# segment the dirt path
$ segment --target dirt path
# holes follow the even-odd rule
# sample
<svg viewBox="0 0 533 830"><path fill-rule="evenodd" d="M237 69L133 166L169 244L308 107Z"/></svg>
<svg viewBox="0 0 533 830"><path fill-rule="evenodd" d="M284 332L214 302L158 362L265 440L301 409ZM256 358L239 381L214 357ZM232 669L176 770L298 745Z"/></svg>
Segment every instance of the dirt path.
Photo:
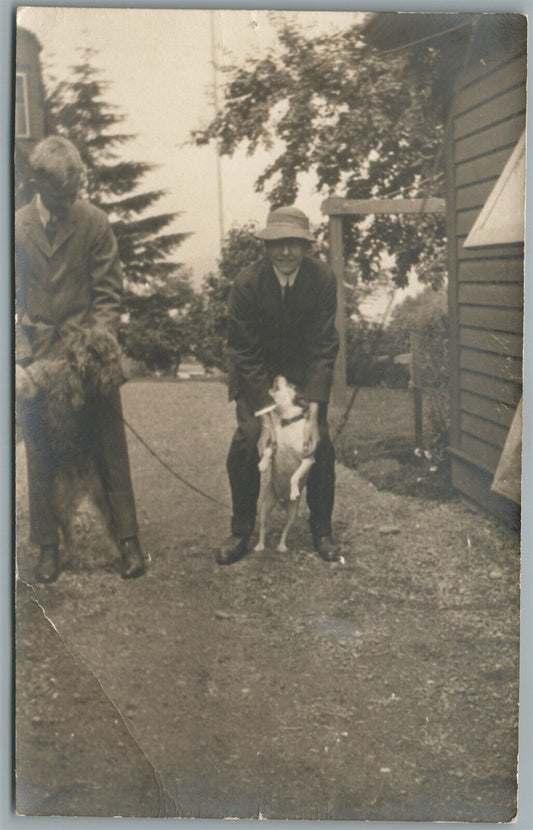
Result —
<svg viewBox="0 0 533 830"><path fill-rule="evenodd" d="M188 490L169 476L132 438L131 456L144 545L153 558L145 578L129 583L104 570L64 572L56 585L36 587L36 596L59 631L63 643L89 668L141 747L139 771L147 757L168 794L156 808L152 800L154 777L145 777L146 798L137 800L136 813L126 797L121 814L227 817L448 820L505 821L514 814L517 737L518 627L518 560L516 535L461 503L430 504L378 490L354 472L339 466L335 526L345 561L327 566L312 553L304 510L294 531L289 555L277 554L273 543L263 554L252 554L228 569L215 566L214 549L227 530L229 513ZM124 389L125 415L167 461L197 485L223 501L229 500L224 463L234 417L221 384L130 384ZM22 762L38 777L39 760L62 751L57 732L46 757L33 752L31 719L37 709L43 731L50 716L38 686L28 682L27 653L20 651L18 675L19 729L25 738ZM19 463L20 576L31 582L36 553L25 544L27 517L23 470ZM89 731L76 737L78 752L87 759L87 776L91 778L91 759L116 749L116 739ZM32 661L44 684L50 668L29 637ZM80 813L78 794L73 790L59 801L63 813ZM115 812L103 790L101 813ZM44 810L34 783L33 812ZM66 691L73 683L67 671L59 681ZM22 604L19 608L19 629L27 622ZM62 711L69 717L68 697Z"/></svg>

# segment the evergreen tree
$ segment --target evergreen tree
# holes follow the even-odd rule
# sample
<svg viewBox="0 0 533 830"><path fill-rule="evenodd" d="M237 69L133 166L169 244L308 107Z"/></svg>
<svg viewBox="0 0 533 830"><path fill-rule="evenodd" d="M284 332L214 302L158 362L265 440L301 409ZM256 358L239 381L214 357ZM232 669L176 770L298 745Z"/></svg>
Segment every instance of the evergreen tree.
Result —
<svg viewBox="0 0 533 830"><path fill-rule="evenodd" d="M84 49L80 51L80 62L71 68L71 75L68 80L60 80L46 95L47 134L63 134L76 145L87 168L86 193L88 199L108 213L118 244L127 282L147 285L175 274L181 265L168 259L186 238L185 233L165 233L164 229L178 217L179 213L145 214L164 195L163 191L141 191L142 178L153 168L148 163L125 160L118 151L135 136L117 130L126 117L118 108L104 99L110 85L99 77L99 73L92 63L97 53L91 49Z"/></svg>
<svg viewBox="0 0 533 830"><path fill-rule="evenodd" d="M143 178L153 168L150 164L125 159L119 150L135 136L119 131L125 115L105 98L109 87L93 64L96 52L90 49L80 50L80 62L72 67L69 80L48 81L46 100L46 134L61 134L69 138L77 147L86 166L85 197L108 214L117 241L125 278L126 291L124 299L126 322L121 327L120 336L126 352L137 360L142 360L151 368L167 368L178 365L181 351L188 346L184 341L183 309L191 299L193 293L187 272L182 263L174 261L173 255L188 234L167 231L180 213L158 213L154 209L165 191L141 189Z"/></svg>

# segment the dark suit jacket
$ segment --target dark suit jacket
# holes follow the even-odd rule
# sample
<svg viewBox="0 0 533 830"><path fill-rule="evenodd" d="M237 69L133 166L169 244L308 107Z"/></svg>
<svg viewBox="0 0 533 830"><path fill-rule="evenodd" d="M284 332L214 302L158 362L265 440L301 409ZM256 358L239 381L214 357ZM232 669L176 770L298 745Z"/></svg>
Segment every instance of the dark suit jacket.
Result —
<svg viewBox="0 0 533 830"><path fill-rule="evenodd" d="M71 207L67 216L59 225L53 245L48 242L35 201L16 212L15 224L16 324L16 360L24 363L61 349L61 340L72 330L98 324L114 333L119 319L122 288L122 274L116 241L105 212L86 202L78 201Z"/></svg>
<svg viewBox="0 0 533 830"><path fill-rule="evenodd" d="M302 262L290 295L288 307L284 308L280 284L269 261L265 259L245 269L235 280L229 298L228 350L229 390L230 400L243 395L253 412L273 402L267 392L275 376L281 374L300 387L308 401L327 402L330 394L335 359L339 349L339 339L335 326L336 304L336 277L324 262L306 257Z"/></svg>

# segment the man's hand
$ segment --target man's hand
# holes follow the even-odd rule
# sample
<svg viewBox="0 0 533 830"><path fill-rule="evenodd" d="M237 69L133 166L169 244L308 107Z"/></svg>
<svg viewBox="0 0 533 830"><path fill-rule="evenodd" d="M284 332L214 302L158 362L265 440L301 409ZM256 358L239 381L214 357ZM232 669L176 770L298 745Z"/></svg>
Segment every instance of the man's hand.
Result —
<svg viewBox="0 0 533 830"><path fill-rule="evenodd" d="M15 387L16 396L26 400L30 400L34 398L38 392L38 388L31 376L29 371L18 364L16 364Z"/></svg>
<svg viewBox="0 0 533 830"><path fill-rule="evenodd" d="M309 405L309 414L304 427L304 444L303 448L305 457L309 457L315 454L320 440L318 420L318 403L312 401Z"/></svg>
<svg viewBox="0 0 533 830"><path fill-rule="evenodd" d="M261 430L258 442L258 450L260 458L262 458L267 447L275 445L275 431L269 414L260 416L261 426Z"/></svg>

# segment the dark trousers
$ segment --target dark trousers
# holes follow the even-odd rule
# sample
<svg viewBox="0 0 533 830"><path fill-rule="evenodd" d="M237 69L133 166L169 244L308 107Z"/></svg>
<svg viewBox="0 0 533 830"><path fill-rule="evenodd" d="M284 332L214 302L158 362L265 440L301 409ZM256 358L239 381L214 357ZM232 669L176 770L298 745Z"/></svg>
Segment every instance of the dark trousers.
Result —
<svg viewBox="0 0 533 830"><path fill-rule="evenodd" d="M257 447L260 431L260 422L249 409L243 399L238 399L236 408L237 424L227 459L227 468L231 487L233 508L232 525L232 533L242 536L250 536L255 524L257 504L260 488L259 457ZM310 525L313 536L324 536L331 535L331 519L334 503L335 475L335 451L329 435L327 419L327 404L320 404L319 419L320 441L307 483L307 503L310 510Z"/></svg>
<svg viewBox="0 0 533 830"><path fill-rule="evenodd" d="M58 524L54 506L54 478L63 468L84 467L90 454L94 458L105 492L115 533L120 540L137 534L138 529L126 438L122 415L120 392L117 390L111 394L94 396L76 417L76 433L62 443L61 435L52 435L46 422L44 397L40 394L30 402L26 402L20 407L19 420L26 447L27 461L31 540L38 545L58 544L59 540ZM65 425L66 431L70 423Z"/></svg>

